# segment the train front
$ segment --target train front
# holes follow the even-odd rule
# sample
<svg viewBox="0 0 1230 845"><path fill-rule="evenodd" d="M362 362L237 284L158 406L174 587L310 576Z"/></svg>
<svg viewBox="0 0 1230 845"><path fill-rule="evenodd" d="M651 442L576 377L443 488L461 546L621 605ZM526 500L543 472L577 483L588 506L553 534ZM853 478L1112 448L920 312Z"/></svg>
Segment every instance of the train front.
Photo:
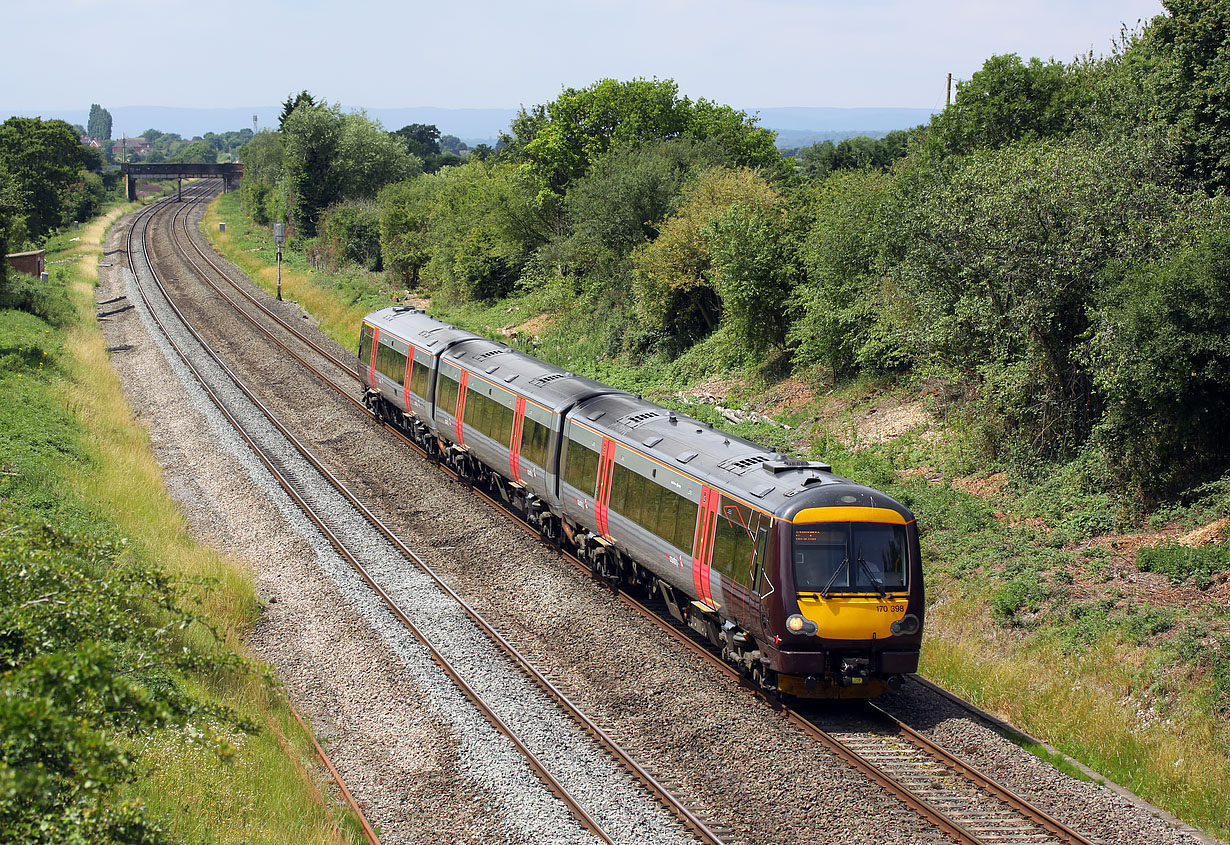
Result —
<svg viewBox="0 0 1230 845"><path fill-rule="evenodd" d="M917 671L924 615L924 594L917 525L909 510L881 492L840 479L799 493L775 515L776 578L775 595L765 596L766 626L773 634L764 651L782 693L811 698L871 698L896 687L905 673Z"/></svg>

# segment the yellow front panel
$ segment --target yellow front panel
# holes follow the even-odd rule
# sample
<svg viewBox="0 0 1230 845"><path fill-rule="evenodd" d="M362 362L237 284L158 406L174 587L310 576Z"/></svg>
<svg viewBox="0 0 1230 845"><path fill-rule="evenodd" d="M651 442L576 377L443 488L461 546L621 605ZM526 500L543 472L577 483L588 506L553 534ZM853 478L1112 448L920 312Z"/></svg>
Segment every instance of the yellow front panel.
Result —
<svg viewBox="0 0 1230 845"><path fill-rule="evenodd" d="M873 633L878 640L892 636L890 625L905 615L907 608L907 595L833 597L826 600L814 594L803 594L798 597L798 605L803 616L818 625L818 637L851 640L871 640Z"/></svg>

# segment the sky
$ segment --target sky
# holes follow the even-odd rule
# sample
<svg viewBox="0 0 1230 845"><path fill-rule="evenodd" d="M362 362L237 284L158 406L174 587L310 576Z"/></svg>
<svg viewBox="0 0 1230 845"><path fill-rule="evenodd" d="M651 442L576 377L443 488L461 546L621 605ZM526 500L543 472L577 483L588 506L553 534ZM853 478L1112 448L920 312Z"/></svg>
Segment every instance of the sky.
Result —
<svg viewBox="0 0 1230 845"><path fill-rule="evenodd" d="M0 56L0 108L27 110L149 105L206 108L277 105L299 89L347 107L512 108L550 102L566 87L584 87L601 78L675 79L682 93L745 109L785 106L942 108L947 74L966 80L993 54L1010 53L1069 61L1079 54L1108 52L1123 23L1133 27L1163 12L1160 0L1022 0L990 2L947 0L494 0L380 2L376 0L229 0L116 4L111 0L0 0L6 34Z"/></svg>

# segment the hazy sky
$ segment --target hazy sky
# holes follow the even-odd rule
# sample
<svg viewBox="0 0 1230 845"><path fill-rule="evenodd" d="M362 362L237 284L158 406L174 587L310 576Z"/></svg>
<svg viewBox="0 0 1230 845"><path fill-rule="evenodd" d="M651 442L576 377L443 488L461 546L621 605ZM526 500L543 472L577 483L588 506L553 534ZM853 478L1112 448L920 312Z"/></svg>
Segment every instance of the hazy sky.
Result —
<svg viewBox="0 0 1230 845"><path fill-rule="evenodd" d="M5 35L0 57L0 109L56 109L142 105L216 107L275 105L300 88L348 107L388 108L417 106L504 108L548 102L565 86L582 87L600 78L674 78L683 93L744 108L786 106L943 107L946 73L966 79L992 54L1009 52L1068 61L1081 52L1105 53L1124 22L1131 26L1162 12L1160 0L1018 0L995 2L948 0L545 0L394 2L375 0L218 0L206 3L176 0L130 3L99 0L0 0Z"/></svg>

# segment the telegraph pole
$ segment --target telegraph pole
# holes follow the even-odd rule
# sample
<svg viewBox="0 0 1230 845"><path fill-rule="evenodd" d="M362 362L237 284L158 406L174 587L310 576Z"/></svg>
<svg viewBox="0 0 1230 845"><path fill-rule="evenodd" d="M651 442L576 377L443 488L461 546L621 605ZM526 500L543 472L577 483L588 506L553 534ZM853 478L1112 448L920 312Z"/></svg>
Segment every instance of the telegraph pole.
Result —
<svg viewBox="0 0 1230 845"><path fill-rule="evenodd" d="M946 104L946 108L951 105L952 81L952 74L948 72L947 77L947 85Z"/></svg>

